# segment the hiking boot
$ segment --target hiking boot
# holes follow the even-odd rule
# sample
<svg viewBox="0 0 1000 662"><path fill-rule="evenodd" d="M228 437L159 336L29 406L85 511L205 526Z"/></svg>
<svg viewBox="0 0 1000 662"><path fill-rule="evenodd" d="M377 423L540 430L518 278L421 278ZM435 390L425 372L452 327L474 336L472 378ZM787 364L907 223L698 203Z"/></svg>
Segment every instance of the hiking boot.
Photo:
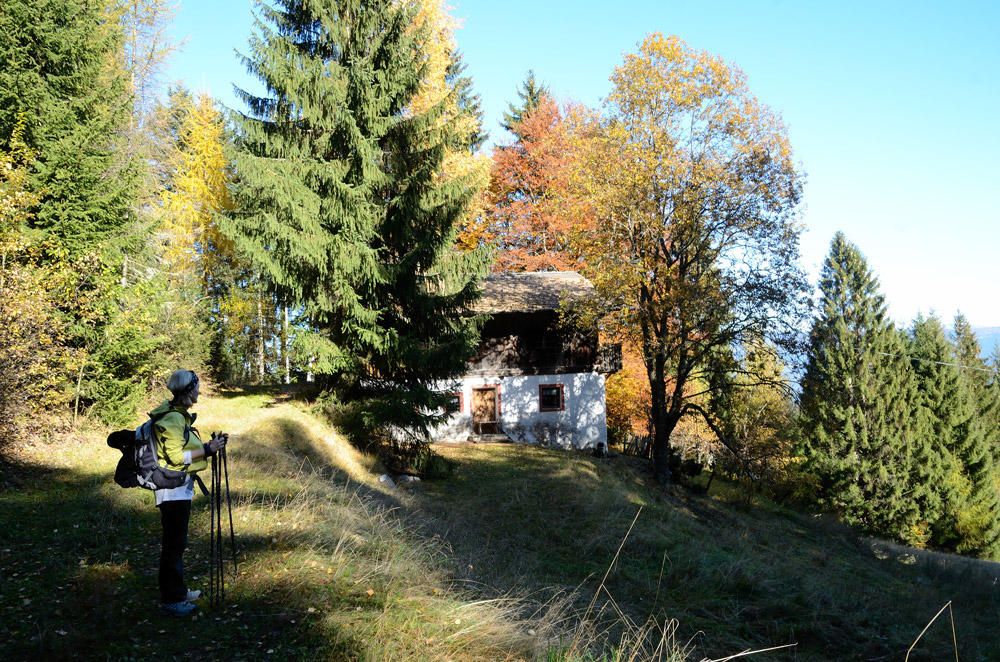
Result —
<svg viewBox="0 0 1000 662"><path fill-rule="evenodd" d="M160 613L164 615L177 616L186 616L197 610L197 606L185 601L174 603L162 603L160 606Z"/></svg>
<svg viewBox="0 0 1000 662"><path fill-rule="evenodd" d="M199 590L188 590L185 598L185 602L189 602L189 603L197 601L202 595L202 592Z"/></svg>

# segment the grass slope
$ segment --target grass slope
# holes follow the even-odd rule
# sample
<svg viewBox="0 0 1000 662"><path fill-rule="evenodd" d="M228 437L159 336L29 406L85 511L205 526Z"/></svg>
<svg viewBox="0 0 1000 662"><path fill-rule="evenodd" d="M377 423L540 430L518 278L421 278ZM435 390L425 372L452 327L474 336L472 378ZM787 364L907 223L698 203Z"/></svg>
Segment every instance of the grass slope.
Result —
<svg viewBox="0 0 1000 662"><path fill-rule="evenodd" d="M169 619L157 614L158 514L147 491L120 489L110 481L118 454L104 445L103 434L93 433L25 449L22 465L7 473L0 491L0 660L70 659L179 660L309 659L348 660L696 660L793 643L796 647L758 654L756 660L901 660L923 627L945 603L952 600L960 660L1000 660L1000 594L996 564L964 564L951 557L918 559L905 550L873 545L847 529L771 506L742 508L719 495L666 494L651 484L644 464L622 457L602 461L583 454L512 445L439 447L458 466L455 477L391 490L377 483L374 463L276 392L259 391L208 397L198 405L200 429L230 431L229 465L233 512L240 551L240 575L227 577L225 607L203 607L197 618ZM195 500L187 562L189 585L207 586L208 500ZM909 660L951 659L955 654L947 612L924 635Z"/></svg>

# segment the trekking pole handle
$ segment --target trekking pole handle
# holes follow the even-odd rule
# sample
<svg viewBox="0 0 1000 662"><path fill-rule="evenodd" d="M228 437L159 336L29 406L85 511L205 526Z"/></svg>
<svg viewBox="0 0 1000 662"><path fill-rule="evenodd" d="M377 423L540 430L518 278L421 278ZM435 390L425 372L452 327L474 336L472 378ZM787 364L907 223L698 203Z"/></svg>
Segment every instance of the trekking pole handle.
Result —
<svg viewBox="0 0 1000 662"><path fill-rule="evenodd" d="M203 449L206 457L210 457L220 450L224 449L228 441L228 434L224 433L213 433L210 441L203 444Z"/></svg>

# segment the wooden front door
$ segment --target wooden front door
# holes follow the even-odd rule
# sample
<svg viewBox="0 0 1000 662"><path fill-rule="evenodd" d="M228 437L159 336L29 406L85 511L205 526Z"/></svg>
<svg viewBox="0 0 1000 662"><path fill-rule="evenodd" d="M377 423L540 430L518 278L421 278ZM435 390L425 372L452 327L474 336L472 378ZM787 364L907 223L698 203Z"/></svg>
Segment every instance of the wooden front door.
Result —
<svg viewBox="0 0 1000 662"><path fill-rule="evenodd" d="M496 434L499 430L498 420L497 391L495 387L473 389L472 411L474 434Z"/></svg>

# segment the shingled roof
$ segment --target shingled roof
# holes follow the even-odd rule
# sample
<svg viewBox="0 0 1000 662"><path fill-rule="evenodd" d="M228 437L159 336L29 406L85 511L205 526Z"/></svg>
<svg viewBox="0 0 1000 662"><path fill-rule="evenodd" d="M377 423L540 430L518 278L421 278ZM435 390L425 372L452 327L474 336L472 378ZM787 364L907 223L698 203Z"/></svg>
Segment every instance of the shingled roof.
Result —
<svg viewBox="0 0 1000 662"><path fill-rule="evenodd" d="M535 312L549 310L558 310L563 300L573 301L594 297L595 291L593 285L577 272L531 272L529 273L497 273L489 275L482 283L482 296L472 309L477 313L514 312Z"/></svg>

